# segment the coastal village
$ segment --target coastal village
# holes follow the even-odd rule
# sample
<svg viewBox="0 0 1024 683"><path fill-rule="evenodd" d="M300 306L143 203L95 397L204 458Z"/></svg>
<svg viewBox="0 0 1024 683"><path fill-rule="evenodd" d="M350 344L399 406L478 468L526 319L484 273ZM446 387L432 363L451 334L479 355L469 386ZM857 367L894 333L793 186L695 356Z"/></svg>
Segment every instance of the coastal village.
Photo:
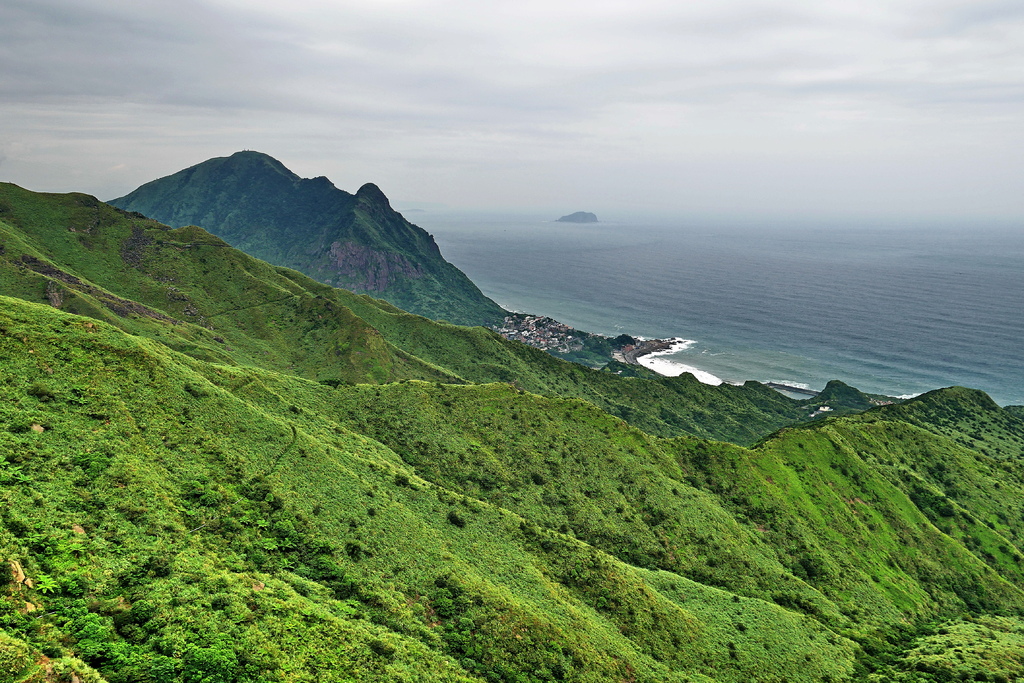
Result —
<svg viewBox="0 0 1024 683"><path fill-rule="evenodd" d="M672 340L641 340L624 334L614 338L608 338L574 329L549 317L523 314L513 314L505 317L501 326L492 328L499 334L507 339L519 341L534 347L553 353L566 354L581 351L588 340L598 339L607 340L606 353L610 345L609 359L638 366L640 357L647 354L668 350L672 345Z"/></svg>
<svg viewBox="0 0 1024 683"><path fill-rule="evenodd" d="M496 332L507 339L519 341L542 350L559 353L567 353L583 350L583 337L587 335L549 317L520 314L505 316L502 326L494 328Z"/></svg>

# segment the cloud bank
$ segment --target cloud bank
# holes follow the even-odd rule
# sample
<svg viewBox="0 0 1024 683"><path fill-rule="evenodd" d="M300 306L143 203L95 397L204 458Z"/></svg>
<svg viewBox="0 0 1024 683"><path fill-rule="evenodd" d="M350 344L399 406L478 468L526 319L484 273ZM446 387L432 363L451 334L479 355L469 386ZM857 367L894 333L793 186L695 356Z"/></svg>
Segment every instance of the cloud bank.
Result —
<svg viewBox="0 0 1024 683"><path fill-rule="evenodd" d="M1017 2L878 0L861 3L784 1L584 2L564 0L501 2L378 0L372 3L302 0L293 3L192 0L176 3L114 0L9 0L0 7L0 147L7 156L0 178L45 191L83 190L108 198L194 163L245 148L269 152L301 175L326 175L346 189L374 180L392 197L470 207L521 206L614 211L649 209L683 214L1023 218L1021 146L1024 136L1024 6Z"/></svg>

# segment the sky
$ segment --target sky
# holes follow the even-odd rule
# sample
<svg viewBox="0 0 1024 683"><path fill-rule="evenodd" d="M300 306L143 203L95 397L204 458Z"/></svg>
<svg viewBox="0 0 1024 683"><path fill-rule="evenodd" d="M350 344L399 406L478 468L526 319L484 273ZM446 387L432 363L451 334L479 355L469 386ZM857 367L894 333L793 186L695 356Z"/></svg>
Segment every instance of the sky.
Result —
<svg viewBox="0 0 1024 683"><path fill-rule="evenodd" d="M512 208L760 217L773 220L800 217L912 221L922 219L1024 221L1024 4L1018 0L630 0L360 0L175 0L0 0L0 178L39 191L84 191L106 200L203 160L248 148L268 153L303 177L326 176L348 192L373 181L398 205L473 209Z"/></svg>

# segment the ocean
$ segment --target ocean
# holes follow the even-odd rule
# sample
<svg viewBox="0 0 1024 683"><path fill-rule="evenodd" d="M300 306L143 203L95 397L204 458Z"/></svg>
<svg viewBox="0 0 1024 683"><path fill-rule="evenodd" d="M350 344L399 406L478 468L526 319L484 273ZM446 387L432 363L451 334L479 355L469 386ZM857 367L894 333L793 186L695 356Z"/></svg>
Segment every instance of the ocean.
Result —
<svg viewBox="0 0 1024 683"><path fill-rule="evenodd" d="M486 294L507 309L549 316L579 329L607 335L628 334L681 340L672 352L646 361L665 375L689 370L706 382L772 381L820 390L829 379L839 379L864 391L906 397L944 386L961 385L983 390L1002 405L1024 403L1024 229L1002 226L940 226L884 227L848 225L734 224L693 220L574 224L554 222L549 216L426 212L406 212L406 217L433 234L445 257L465 272Z"/></svg>

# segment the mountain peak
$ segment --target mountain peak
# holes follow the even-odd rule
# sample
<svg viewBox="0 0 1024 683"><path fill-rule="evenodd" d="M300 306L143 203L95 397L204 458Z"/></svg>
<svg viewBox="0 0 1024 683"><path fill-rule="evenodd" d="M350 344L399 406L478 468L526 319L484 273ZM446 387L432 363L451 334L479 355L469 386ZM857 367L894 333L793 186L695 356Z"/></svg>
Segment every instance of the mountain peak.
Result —
<svg viewBox="0 0 1024 683"><path fill-rule="evenodd" d="M359 188L356 194L356 198L364 198L374 203L383 204L390 208L390 204L388 199L378 186L373 183L366 183Z"/></svg>
<svg viewBox="0 0 1024 683"><path fill-rule="evenodd" d="M280 162L268 154L254 150L242 150L233 153L227 158L242 159L260 159L272 161L279 164Z"/></svg>
<svg viewBox="0 0 1024 683"><path fill-rule="evenodd" d="M120 208L137 212L176 227L198 224L233 246L276 265L294 268L330 285L369 293L417 314L462 324L493 324L502 320L505 312L485 295L456 267L445 261L432 237L394 211L384 193L373 183L365 184L353 195L336 187L324 176L303 180L271 156L255 151L240 151L229 156L209 160L168 177L151 182L110 203Z"/></svg>
<svg viewBox="0 0 1024 683"><path fill-rule="evenodd" d="M220 161L224 166L249 169L269 168L279 173L292 177L297 177L294 173L284 166L284 164L275 158L265 153L252 150L242 150L234 153L227 157L212 161Z"/></svg>

